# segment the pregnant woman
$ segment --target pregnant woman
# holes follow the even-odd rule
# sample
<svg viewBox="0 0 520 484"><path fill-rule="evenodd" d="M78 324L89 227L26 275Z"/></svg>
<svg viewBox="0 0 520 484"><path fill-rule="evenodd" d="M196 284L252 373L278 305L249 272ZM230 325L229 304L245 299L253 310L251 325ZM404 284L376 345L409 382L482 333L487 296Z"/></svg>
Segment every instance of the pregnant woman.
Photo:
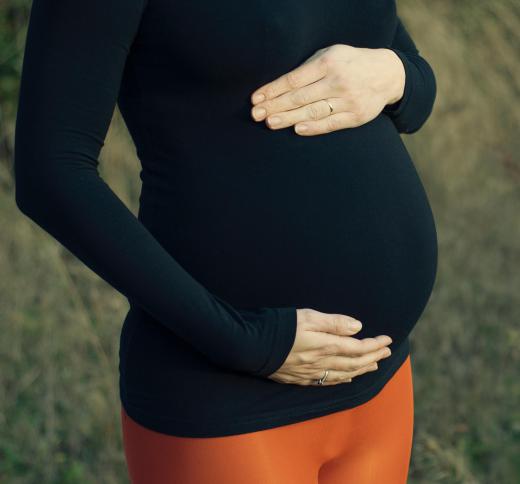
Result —
<svg viewBox="0 0 520 484"><path fill-rule="evenodd" d="M416 48L390 0L349 0L261 2L190 0L33 0L24 58L15 139L16 200L18 208L130 301L121 334L119 359L122 433L129 474L134 483L288 484L405 483L412 445L413 405L409 335L427 304L435 279L437 263L436 228L424 188L400 134L417 132L431 114L437 89L432 69ZM137 218L102 179L98 171L99 155L117 103L134 142L142 168L139 212Z"/></svg>

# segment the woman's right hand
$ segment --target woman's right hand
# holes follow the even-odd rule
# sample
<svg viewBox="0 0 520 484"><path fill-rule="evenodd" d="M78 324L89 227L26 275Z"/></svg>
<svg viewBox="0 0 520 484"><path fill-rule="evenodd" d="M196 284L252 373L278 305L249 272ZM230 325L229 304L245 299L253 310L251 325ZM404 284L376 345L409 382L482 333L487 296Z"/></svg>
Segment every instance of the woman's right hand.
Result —
<svg viewBox="0 0 520 484"><path fill-rule="evenodd" d="M361 323L352 317L341 314L324 313L310 308L297 309L297 327L295 341L289 354L282 366L267 377L280 383L289 383L303 385L317 385L317 380L323 377L325 370L329 370L327 378L323 385L334 385L351 381L353 377L378 369L377 361L391 355L391 350L387 347L393 340L386 335L361 339L350 337L361 329ZM352 326L358 323L359 327Z"/></svg>

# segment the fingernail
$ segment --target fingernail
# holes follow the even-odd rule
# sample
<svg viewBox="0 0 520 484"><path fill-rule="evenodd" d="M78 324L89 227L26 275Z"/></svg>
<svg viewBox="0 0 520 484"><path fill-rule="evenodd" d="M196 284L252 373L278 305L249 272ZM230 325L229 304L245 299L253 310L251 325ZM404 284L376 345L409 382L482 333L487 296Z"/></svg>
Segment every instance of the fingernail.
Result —
<svg viewBox="0 0 520 484"><path fill-rule="evenodd" d="M357 330L361 328L362 326L362 324L358 321L353 321L351 322L350 323L350 328L354 330Z"/></svg>
<svg viewBox="0 0 520 484"><path fill-rule="evenodd" d="M258 93L253 96L253 102L257 103L258 102L262 102L265 98L264 94L260 93Z"/></svg>
<svg viewBox="0 0 520 484"><path fill-rule="evenodd" d="M295 128L298 133L306 131L308 128L308 126L306 125L297 125L296 128Z"/></svg>

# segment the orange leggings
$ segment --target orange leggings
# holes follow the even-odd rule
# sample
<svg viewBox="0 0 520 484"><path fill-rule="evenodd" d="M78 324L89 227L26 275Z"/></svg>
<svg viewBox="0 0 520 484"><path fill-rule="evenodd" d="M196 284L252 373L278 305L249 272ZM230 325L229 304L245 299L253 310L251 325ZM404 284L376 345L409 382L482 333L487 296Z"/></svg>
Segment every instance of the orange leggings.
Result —
<svg viewBox="0 0 520 484"><path fill-rule="evenodd" d="M164 434L145 428L133 420L121 409L124 451L132 484L370 484L406 484L412 446L414 411L411 363L409 355L404 363L376 396L362 405L304 421L259 431L229 436L204 438L181 437Z"/></svg>

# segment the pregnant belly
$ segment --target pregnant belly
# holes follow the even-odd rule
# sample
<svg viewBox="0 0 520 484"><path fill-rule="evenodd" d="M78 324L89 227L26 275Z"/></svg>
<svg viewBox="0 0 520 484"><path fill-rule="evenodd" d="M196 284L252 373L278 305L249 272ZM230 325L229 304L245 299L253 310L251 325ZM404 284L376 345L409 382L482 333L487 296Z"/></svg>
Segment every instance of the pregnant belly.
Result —
<svg viewBox="0 0 520 484"><path fill-rule="evenodd" d="M385 114L360 127L309 138L300 137L289 131L255 131L250 151L237 153L229 142L216 150L213 159L198 157L196 149L185 153L182 164L177 160L170 173L155 181L145 174L139 216L161 243L184 268L210 291L238 307L281 306L309 307L325 312L348 314L361 320L364 326L358 337L389 334L397 343L409 334L425 307L431 292L437 269L437 242L434 220L421 180L399 135Z"/></svg>

